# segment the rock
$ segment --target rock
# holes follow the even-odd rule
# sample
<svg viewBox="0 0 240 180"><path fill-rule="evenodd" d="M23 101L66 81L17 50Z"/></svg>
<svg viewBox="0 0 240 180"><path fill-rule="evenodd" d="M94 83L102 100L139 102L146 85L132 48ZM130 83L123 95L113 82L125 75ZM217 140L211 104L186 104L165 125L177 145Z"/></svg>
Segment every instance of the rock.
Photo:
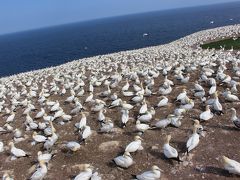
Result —
<svg viewBox="0 0 240 180"><path fill-rule="evenodd" d="M153 150L158 150L158 146L155 145L150 148Z"/></svg>
<svg viewBox="0 0 240 180"><path fill-rule="evenodd" d="M99 150L102 151L112 151L113 149L117 149L119 146L119 141L107 141L109 142L104 142L99 145Z"/></svg>
<svg viewBox="0 0 240 180"><path fill-rule="evenodd" d="M123 134L124 130L120 128L113 128L113 132L117 134Z"/></svg>
<svg viewBox="0 0 240 180"><path fill-rule="evenodd" d="M188 161L184 161L183 164L184 168L185 167L190 163Z"/></svg>
<svg viewBox="0 0 240 180"><path fill-rule="evenodd" d="M102 179L117 179L114 175L110 174L103 174L101 175Z"/></svg>
<svg viewBox="0 0 240 180"><path fill-rule="evenodd" d="M62 121L59 122L60 125L64 125L65 123Z"/></svg>

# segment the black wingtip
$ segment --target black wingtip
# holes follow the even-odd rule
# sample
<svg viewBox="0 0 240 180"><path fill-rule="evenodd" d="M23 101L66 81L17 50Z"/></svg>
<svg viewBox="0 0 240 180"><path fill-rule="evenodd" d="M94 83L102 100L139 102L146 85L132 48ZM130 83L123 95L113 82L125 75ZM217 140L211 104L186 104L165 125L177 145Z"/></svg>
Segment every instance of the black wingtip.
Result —
<svg viewBox="0 0 240 180"><path fill-rule="evenodd" d="M85 142L85 139L81 139L79 143L82 144L86 143Z"/></svg>
<svg viewBox="0 0 240 180"><path fill-rule="evenodd" d="M179 156L175 158L170 158L173 160L177 161L179 163L184 161L180 160L180 157Z"/></svg>
<svg viewBox="0 0 240 180"><path fill-rule="evenodd" d="M132 178L136 179L138 177L136 175L132 174L131 173Z"/></svg>

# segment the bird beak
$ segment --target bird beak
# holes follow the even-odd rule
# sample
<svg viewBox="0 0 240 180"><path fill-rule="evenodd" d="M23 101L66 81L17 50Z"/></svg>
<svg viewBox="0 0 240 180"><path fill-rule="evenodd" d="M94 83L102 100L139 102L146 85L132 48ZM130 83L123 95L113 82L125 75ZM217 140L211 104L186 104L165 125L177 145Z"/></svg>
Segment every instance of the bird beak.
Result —
<svg viewBox="0 0 240 180"><path fill-rule="evenodd" d="M159 168L159 171L164 172L163 170Z"/></svg>

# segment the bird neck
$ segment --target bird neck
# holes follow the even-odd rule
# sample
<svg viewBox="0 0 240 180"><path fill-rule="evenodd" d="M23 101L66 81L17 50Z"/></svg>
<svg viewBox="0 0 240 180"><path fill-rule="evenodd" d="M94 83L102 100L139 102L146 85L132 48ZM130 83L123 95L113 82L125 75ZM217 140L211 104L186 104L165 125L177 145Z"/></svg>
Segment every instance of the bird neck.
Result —
<svg viewBox="0 0 240 180"><path fill-rule="evenodd" d="M233 111L232 113L231 120L233 120L237 119L236 115L236 111Z"/></svg>

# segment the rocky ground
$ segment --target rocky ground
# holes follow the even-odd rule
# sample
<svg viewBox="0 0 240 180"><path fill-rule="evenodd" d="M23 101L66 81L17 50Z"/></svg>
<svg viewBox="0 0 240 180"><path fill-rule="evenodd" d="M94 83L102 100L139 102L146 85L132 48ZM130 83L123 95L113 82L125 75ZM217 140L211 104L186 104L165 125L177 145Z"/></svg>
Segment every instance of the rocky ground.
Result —
<svg viewBox="0 0 240 180"><path fill-rule="evenodd" d="M90 125L94 132L90 139L86 141L86 144L81 145L80 150L72 154L67 153L63 145L65 142L79 139L79 135L74 132L74 124L80 120L80 115L76 116L68 123L63 126L59 124L61 118L54 122L59 138L56 145L53 150L56 154L49 164L49 170L46 179L70 179L79 173L77 165L84 163L91 163L102 176L103 180L120 179L130 179L132 174L137 174L149 168L154 164L165 170L162 174L162 179L238 179L239 177L231 175L223 169L222 165L219 159L220 156L225 155L240 162L239 153L240 146L239 141L239 130L235 128L230 119L230 112L228 111L231 107L235 107L240 115L239 103L233 103L225 102L220 98L224 108L224 115L220 116L216 116L208 122L203 124L207 131L205 137L201 137L199 145L196 149L192 151L188 157L185 157L186 146L186 142L191 132L194 119L198 119L200 112L204 109L204 105L199 100L194 98L192 93L193 83L199 76L199 72L191 72L190 83L184 85L179 83L170 75L169 79L174 80L175 85L173 91L169 97L171 104L165 108L158 108L154 117L157 120L164 118L178 106L174 101L177 95L181 92L183 88L187 87L189 97L193 98L195 102L195 108L185 114L180 128L169 127L161 130L149 130L143 134L143 150L134 154L133 157L135 164L128 169L124 170L115 166L111 161L115 157L123 152L127 144L132 141L137 132L134 132L135 126L135 120L140 107L136 105L129 115L133 119L128 123L126 128L123 129L120 123L120 110L117 108L107 110L106 116L111 118L115 125L115 132L108 134L102 134L98 133L99 125L96 119L98 114L90 113L87 117L87 124ZM17 144L15 146L31 153L30 157L21 158L14 161L10 161L9 150L0 154L0 159L1 163L0 170L1 175L6 170L13 174L15 179L25 179L29 178L31 174L30 169L35 164L38 150L42 150L42 143L35 146L30 146L32 132L26 132L26 141ZM165 159L162 151L163 141L163 136L170 133L172 137L171 145L179 151L180 156L185 162L179 163ZM25 117L21 115L23 110L17 110L17 120L13 128L24 129L24 125ZM57 96L52 98L52 100L58 99L63 106L65 112L70 112L72 105L63 102L69 95L68 93L60 98ZM154 95L146 98L149 106L153 106L157 104L159 100L159 95ZM13 138L12 134L5 133L1 135L1 140L6 144ZM160 75L155 81L157 88L163 81L163 76ZM0 126L3 126L6 117L2 116L0 122ZM223 84L219 89L220 93L226 87ZM227 71L231 76L231 65ZM102 88L96 88L97 92L101 92ZM122 96L121 98L127 100L130 99ZM116 92L121 92L119 87Z"/></svg>

